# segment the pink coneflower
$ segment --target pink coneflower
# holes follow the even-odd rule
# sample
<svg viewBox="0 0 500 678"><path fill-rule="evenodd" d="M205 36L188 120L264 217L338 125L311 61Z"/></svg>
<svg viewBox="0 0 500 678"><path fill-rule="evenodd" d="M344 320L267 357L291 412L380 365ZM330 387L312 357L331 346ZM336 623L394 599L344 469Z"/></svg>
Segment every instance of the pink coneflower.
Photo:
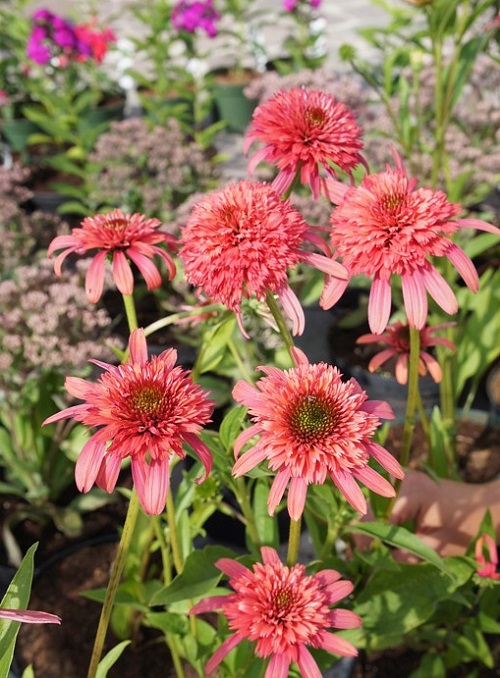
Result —
<svg viewBox="0 0 500 678"><path fill-rule="evenodd" d="M477 219L454 219L462 211L459 204L449 202L443 191L416 187L417 180L409 178L399 157L395 171L388 166L385 172L365 176L359 187L347 187L332 179L325 183L327 196L337 205L331 217L331 244L352 277L359 274L373 276L368 309L368 320L371 332L381 335L387 324L391 310L391 275L401 276L404 302L409 322L413 328L422 329L427 319L427 291L446 313L455 314L458 308L455 294L443 277L429 261L430 257L447 257L473 292L477 291L479 283L477 273L469 257L448 237L460 228L470 227L500 234L500 230ZM321 301L322 308L329 308L335 304L346 289L348 282L333 279L325 288Z"/></svg>
<svg viewBox="0 0 500 678"><path fill-rule="evenodd" d="M390 473L401 479L404 475L400 465L387 450L370 439L380 424L380 417L387 419L394 418L394 413L388 404L382 401L368 401L365 393L354 379L343 382L338 368L323 363L311 364L300 350L293 349L297 367L285 371L272 367L260 367L266 376L254 387L243 381L238 381L233 390L234 400L248 407L254 424L239 435L235 443L235 456L255 435L260 435L259 441L236 462L232 472L237 477L246 473L264 460L268 461L270 469L277 472L268 497L269 513L273 514L289 483L288 510L292 519L299 520L304 508L308 483L323 484L329 475L350 504L361 513L366 513L366 501L355 479L359 480L377 493L389 497L394 496L393 486L367 464L371 455Z"/></svg>
<svg viewBox="0 0 500 678"><path fill-rule="evenodd" d="M257 107L253 114L253 119L244 143L245 153L256 140L265 146L257 151L250 161L248 168L250 174L260 162L265 161L277 167L280 171L274 182L277 192L282 194L290 187L299 169L301 181L311 187L314 197L318 198L320 186L320 166L330 175L336 175L334 166L348 173L363 160L359 153L363 146L361 139L361 128L357 125L354 115L344 103L338 101L331 95L318 90L302 88L294 88L288 91L280 91L272 98Z"/></svg>
<svg viewBox="0 0 500 678"><path fill-rule="evenodd" d="M475 547L475 558L478 565L477 570L477 574L485 578L500 579L500 572L497 572L498 559L497 550L495 543L491 536L487 534L484 534L477 539ZM488 553L489 561L486 560L483 550L485 547Z"/></svg>
<svg viewBox="0 0 500 678"><path fill-rule="evenodd" d="M44 425L71 417L89 427L99 427L83 448L76 463L75 478L79 491L88 492L95 483L108 492L112 492L116 484L122 459L131 457L132 476L141 504L147 514L160 514L165 506L169 482L169 464L173 453L184 459L183 443L190 445L198 455L206 470L200 481L206 478L212 466L211 453L197 435L210 418L214 405L180 366L174 367L178 353L172 348L148 360L146 340L142 328L132 332L129 342L130 361L119 366L93 361L105 371L95 384L80 378L67 376L65 386L69 394L86 402L68 408L46 419Z"/></svg>
<svg viewBox="0 0 500 678"><path fill-rule="evenodd" d="M410 351L409 324L398 321L388 326L383 334L367 334L360 336L357 340L357 344L381 343L390 346L377 354L369 361L368 370L374 372L391 358L397 357L395 368L396 381L401 384L406 384L408 379L408 362ZM420 330L420 343L419 372L420 376L425 376L427 369L436 383L440 382L442 378L442 370L436 358L424 349L438 345L444 346L455 351L455 345L445 338L432 336L437 332L455 323L444 323L433 327L426 326Z"/></svg>
<svg viewBox="0 0 500 678"><path fill-rule="evenodd" d="M332 258L300 249L307 240L321 247L322 240L312 233L300 213L287 201L282 201L272 186L244 180L212 192L197 202L182 231L181 240L183 244L179 255L184 264L187 281L204 291L207 297L235 312L241 327L240 309L242 298L254 295L260 300L265 299L267 291L277 294L287 315L292 319L294 334L301 334L304 328L304 316L301 304L287 283L287 269L301 262L309 264L330 275L342 277L347 276L342 266ZM323 241L323 248L327 251L326 245Z"/></svg>
<svg viewBox="0 0 500 678"><path fill-rule="evenodd" d="M173 236L157 230L162 223L156 218L147 219L143 214L124 214L121 210L117 209L107 213L85 218L80 228L73 228L71 235L63 235L55 237L48 249L49 258L56 250L64 250L54 259L54 272L60 277L62 263L69 254L85 255L92 250L98 250L93 259L87 273L85 283L88 299L95 303L100 299L103 290L105 263L107 258L111 258L114 281L119 291L125 295L132 295L134 284L133 274L128 259L134 263L144 278L149 290L159 287L163 281L159 271L152 261L154 255L161 257L167 266L170 279L174 277L176 269L171 256L156 245L163 242L172 247L175 242Z"/></svg>
<svg viewBox="0 0 500 678"><path fill-rule="evenodd" d="M263 563L253 564L252 571L235 560L223 558L214 564L231 579L229 583L235 592L228 595L214 596L201 601L191 609L190 614L221 610L234 634L224 641L206 665L206 671L209 675L221 662L229 652L245 639L256 643L255 652L258 657L270 659L264 678L287 678L290 664L297 663L303 676L311 678L321 678L319 668L306 646L321 648L333 654L347 656L357 656L357 650L351 643L329 632L329 629L358 628L362 622L360 617L352 611L341 609L330 609L334 604L351 593L353 586L351 582L341 579L341 575L335 570L324 570L308 577L302 564L290 568L282 564L276 551L270 547L262 547L261 551Z"/></svg>

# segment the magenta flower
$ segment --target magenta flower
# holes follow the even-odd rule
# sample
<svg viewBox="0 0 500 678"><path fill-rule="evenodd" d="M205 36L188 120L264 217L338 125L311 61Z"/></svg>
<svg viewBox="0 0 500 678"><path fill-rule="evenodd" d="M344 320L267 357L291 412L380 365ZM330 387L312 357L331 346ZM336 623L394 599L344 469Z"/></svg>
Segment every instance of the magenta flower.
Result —
<svg viewBox="0 0 500 678"><path fill-rule="evenodd" d="M63 54L67 57L75 59L91 55L91 47L78 36L75 26L69 21L60 16L42 8L33 15L33 24L27 46L27 56L32 60L41 65L47 65L53 57Z"/></svg>
<svg viewBox="0 0 500 678"><path fill-rule="evenodd" d="M277 294L287 315L293 320L293 333L302 334L305 323L303 309L287 281L288 270L302 261L330 275L344 277L345 273L341 265L329 257L302 249L306 242L320 246L325 242L313 234L299 212L288 201L282 201L272 186L244 180L212 192L197 202L182 231L179 257L183 261L188 282L204 291L207 297L235 312L241 327L241 298L254 296L264 301L267 291Z"/></svg>
<svg viewBox="0 0 500 678"><path fill-rule="evenodd" d="M289 189L298 171L302 182L309 185L315 198L320 194L320 167L329 175L335 175L334 166L349 173L363 160L360 153L363 146L361 138L362 134L353 114L347 106L330 95L318 90L302 88L294 88L288 91L280 91L273 97L257 107L244 143L245 154L254 142L264 144L250 160L248 168L250 175L258 164L264 161L278 168L279 173L274 182L275 189L280 195Z"/></svg>
<svg viewBox="0 0 500 678"><path fill-rule="evenodd" d="M171 16L172 25L178 31L182 30L191 33L195 33L197 29L203 30L209 37L214 38L217 33L217 22L220 18L220 16L213 6L213 0L180 0L173 8Z"/></svg>
<svg viewBox="0 0 500 678"><path fill-rule="evenodd" d="M144 278L149 290L159 287L162 282L161 274L151 260L157 254L167 265L170 279L174 277L176 271L174 262L169 254L157 246L161 242L173 247L175 241L172 235L157 230L161 223L157 218L148 219L142 214L124 214L121 210L117 209L107 214L99 214L93 217L88 217L83 220L81 228L73 228L70 235L55 236L48 249L49 258L56 250L63 250L54 260L54 272L61 277L61 266L66 257L73 253L82 256L93 250L98 249L86 274L85 286L88 299L92 302L97 302L102 294L104 281L105 263L108 257L112 258L113 277L118 290L125 295L132 295L134 286L133 274L128 259L134 263Z"/></svg>
<svg viewBox="0 0 500 678"><path fill-rule="evenodd" d="M498 228L476 219L455 219L462 209L459 204L449 202L443 191L416 187L417 180L408 177L399 157L395 171L388 166L385 172L365 176L360 186L346 186L330 178L325 181L326 195L337 206L332 212L330 239L334 251L348 270L350 277L362 274L373 278L369 299L368 318L370 329L374 334L382 334L391 314L391 278L395 275L401 277L404 304L410 326L422 330L427 318L427 292L446 313L453 314L458 310L457 300L450 286L430 261L430 257L446 257L453 265L471 290L477 291L479 284L478 275L471 260L449 237L460 228L475 228L500 235ZM321 299L321 306L326 309L330 308L340 299L348 284L345 280L334 279L326 286Z"/></svg>
<svg viewBox="0 0 500 678"><path fill-rule="evenodd" d="M80 378L67 377L65 384L67 392L85 403L70 407L46 419L43 425L71 418L97 430L85 444L76 463L75 478L79 491L88 492L95 483L108 492L114 491L123 458L130 458L134 484L144 511L149 514L159 514L164 510L169 484L169 466L173 453L184 459L183 443L187 443L198 455L205 468L205 472L200 482L206 478L212 467L212 459L209 448L197 437L203 426L210 421L213 405L206 395L191 379L188 372L175 365L178 353L171 348L148 360L146 340L142 328L131 333L129 344L130 360L118 366L93 361L106 371L95 384Z"/></svg>
<svg viewBox="0 0 500 678"><path fill-rule="evenodd" d="M270 469L277 472L268 497L269 514L273 515L289 483L288 510L292 520L298 520L303 513L308 484L323 484L329 475L350 504L361 513L366 513L366 501L356 481L360 481L379 494L388 497L394 496L394 487L368 465L370 456L377 460L387 471L398 478L403 478L404 474L399 464L389 452L371 440L382 419L394 419L394 414L387 402L367 400L367 395L353 378L344 383L338 369L324 363L310 364L301 350L293 349L297 367L284 371L271 367L258 368L267 376L260 379L255 387L244 381L238 381L233 390L234 400L248 407L253 424L236 438L234 450L236 458L244 446L256 436L260 436L259 441L238 460L233 469L233 476L242 476L266 459Z"/></svg>
<svg viewBox="0 0 500 678"><path fill-rule="evenodd" d="M321 678L321 673L307 646L321 648L333 654L347 656L357 656L357 650L352 644L328 631L335 629L358 628L362 622L358 615L346 609L330 609L340 600L350 594L353 589L352 583L341 579L341 575L335 570L324 570L312 575L306 575L304 565L296 565L290 568L282 564L276 551L270 547L261 547L262 563L255 563L251 570L235 560L223 558L216 562L216 566L229 577L234 593L206 598L198 603L190 610L191 615L219 610L227 618L230 629L234 632L217 650L205 666L206 674L213 672L229 652L245 639L255 644L255 654L262 658L270 658L264 678L287 678L290 664L297 663L302 674L311 678Z"/></svg>
<svg viewBox="0 0 500 678"><path fill-rule="evenodd" d="M396 379L400 384L406 384L408 379L408 363L410 352L409 325L399 321L387 326L384 334L366 334L359 337L356 342L360 344L378 343L385 344L389 347L374 355L367 368L370 372L374 372L391 358L396 357L395 373ZM455 350L454 344L445 338L432 336L437 332L455 323L445 323L431 327L426 326L420 330L420 341L419 374L424 377L428 370L436 384L442 380L442 370L436 358L424 349L438 345L445 346L451 350Z"/></svg>

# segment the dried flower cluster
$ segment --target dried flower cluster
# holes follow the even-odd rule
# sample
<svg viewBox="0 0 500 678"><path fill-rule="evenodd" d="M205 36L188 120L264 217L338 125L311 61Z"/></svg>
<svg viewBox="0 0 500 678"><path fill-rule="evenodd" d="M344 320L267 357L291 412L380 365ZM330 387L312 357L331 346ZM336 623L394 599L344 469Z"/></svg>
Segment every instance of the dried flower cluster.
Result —
<svg viewBox="0 0 500 678"><path fill-rule="evenodd" d="M97 309L87 300L82 283L82 276L76 273L69 275L62 281L55 281L51 261L41 261L28 266L22 266L17 269L15 276L0 283L0 381L2 388L9 389L35 373L49 369L65 371L82 370L90 358L111 359L114 353L105 345L105 338L110 330L111 319L105 310Z"/></svg>

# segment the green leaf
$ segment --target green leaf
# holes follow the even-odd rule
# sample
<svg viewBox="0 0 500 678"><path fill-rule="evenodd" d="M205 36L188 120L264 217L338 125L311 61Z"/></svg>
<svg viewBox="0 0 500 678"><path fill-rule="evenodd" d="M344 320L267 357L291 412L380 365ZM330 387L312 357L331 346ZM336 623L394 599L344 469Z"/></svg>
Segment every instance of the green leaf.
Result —
<svg viewBox="0 0 500 678"><path fill-rule="evenodd" d="M34 554L38 544L34 544L29 549L24 557L18 570L14 576L0 604L0 608L21 609L27 609L29 601L34 569ZM0 619L0 678L8 678L14 652L17 635L20 627L20 622L16 622L2 619Z"/></svg>
<svg viewBox="0 0 500 678"><path fill-rule="evenodd" d="M409 633L429 620L435 612L440 601L447 600L456 589L471 578L474 569L465 558L447 558L446 565L453 577L446 576L432 565L427 563L415 565L401 564L398 571L390 570L377 570L357 598L354 609L363 619L363 643L367 644L374 651L397 645L401 643L405 634Z"/></svg>
<svg viewBox="0 0 500 678"><path fill-rule="evenodd" d="M245 420L247 409L242 406L235 406L227 413L222 422L219 429L219 437L222 444L228 451L234 447L234 441L242 430L243 421Z"/></svg>
<svg viewBox="0 0 500 678"><path fill-rule="evenodd" d="M21 678L35 678L35 673L32 665L30 663L24 670L22 674Z"/></svg>
<svg viewBox="0 0 500 678"><path fill-rule="evenodd" d="M171 612L151 612L146 615L144 623L150 626L160 630L165 633L172 633L176 635L186 635L189 630L189 623L185 615Z"/></svg>
<svg viewBox="0 0 500 678"><path fill-rule="evenodd" d="M186 560L183 572L174 579L172 583L155 594L150 601L150 605L164 605L183 600L196 598L205 594L217 584L223 574L213 564L222 557L234 558L235 554L230 550L222 547L208 546L202 550L192 552Z"/></svg>
<svg viewBox="0 0 500 678"><path fill-rule="evenodd" d="M96 674L96 678L106 678L109 670L116 662L119 658L125 649L131 642L130 640L125 640L120 643L107 653L99 663Z"/></svg>
<svg viewBox="0 0 500 678"><path fill-rule="evenodd" d="M347 526L346 531L351 532L364 534L370 537L378 539L396 548L404 549L435 566L449 577L453 579L453 575L449 570L444 560L430 547L404 527L377 522L363 522Z"/></svg>
<svg viewBox="0 0 500 678"><path fill-rule="evenodd" d="M423 656L418 668L410 674L409 678L445 678L446 674L446 666L441 656L435 653L431 654L430 653Z"/></svg>
<svg viewBox="0 0 500 678"><path fill-rule="evenodd" d="M214 370L222 360L226 353L228 343L234 331L236 324L235 314L231 314L204 336L200 354L200 358L198 368L199 374Z"/></svg>
<svg viewBox="0 0 500 678"><path fill-rule="evenodd" d="M279 543L277 520L269 515L267 502L269 495L269 482L267 478L263 477L258 479L255 484L253 498L253 512L255 524L261 544L271 546L278 549Z"/></svg>

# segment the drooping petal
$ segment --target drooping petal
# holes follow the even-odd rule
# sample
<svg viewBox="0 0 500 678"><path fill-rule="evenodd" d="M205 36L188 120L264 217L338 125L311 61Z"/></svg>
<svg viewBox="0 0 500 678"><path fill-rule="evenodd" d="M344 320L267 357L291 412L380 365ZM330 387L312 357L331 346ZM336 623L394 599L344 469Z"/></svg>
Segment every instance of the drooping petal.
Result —
<svg viewBox="0 0 500 678"><path fill-rule="evenodd" d="M277 473L270 490L268 497L268 510L270 515L273 516L275 511L283 496L291 476L289 469L282 469Z"/></svg>
<svg viewBox="0 0 500 678"><path fill-rule="evenodd" d="M322 678L322 674L316 662L309 651L305 645L300 645L298 649L298 658L297 662L299 667L301 671L302 676L306 676L309 678Z"/></svg>
<svg viewBox="0 0 500 678"><path fill-rule="evenodd" d="M243 456L238 459L233 468L232 475L236 478L240 477L245 474L263 461L267 456L267 452L265 448L256 446L246 452Z"/></svg>
<svg viewBox="0 0 500 678"><path fill-rule="evenodd" d="M365 445L369 453L387 472L399 479L403 479L405 474L401 466L394 456L387 451L384 447L373 441L371 441Z"/></svg>
<svg viewBox="0 0 500 678"><path fill-rule="evenodd" d="M286 314L292 321L292 332L294 336L301 335L305 328L305 319L304 312L299 300L288 284L286 282L276 290L276 292Z"/></svg>
<svg viewBox="0 0 500 678"><path fill-rule="evenodd" d="M221 609L223 605L227 602L227 595L218 595L216 596L211 596L204 599L195 604L188 612L189 615L216 611Z"/></svg>
<svg viewBox="0 0 500 678"><path fill-rule="evenodd" d="M320 637L321 647L328 652L336 655L345 656L357 656L358 652L354 646L348 641L331 633L323 632Z"/></svg>
<svg viewBox="0 0 500 678"><path fill-rule="evenodd" d="M288 678L290 662L284 654L273 654L269 663L266 670L264 678Z"/></svg>
<svg viewBox="0 0 500 678"><path fill-rule="evenodd" d="M88 406L83 404L72 406L52 415L43 421L43 425L47 425L65 419L74 418L78 420L80 414L85 412L88 410Z"/></svg>
<svg viewBox="0 0 500 678"><path fill-rule="evenodd" d="M344 266L334 259L315 253L306 251L301 254L301 258L303 262L327 274L343 280L347 280L349 276L347 271Z"/></svg>
<svg viewBox="0 0 500 678"><path fill-rule="evenodd" d="M162 280L160 273L156 265L152 262L150 258L136 251L135 247L130 247L127 251L127 255L137 267L144 278L148 290L152 290L161 286Z"/></svg>
<svg viewBox="0 0 500 678"><path fill-rule="evenodd" d="M96 303L101 298L104 284L105 265L106 251L100 251L94 256L86 274L85 283L85 290L88 298L92 303Z"/></svg>
<svg viewBox="0 0 500 678"><path fill-rule="evenodd" d="M366 501L361 490L350 473L341 470L330 473L332 480L347 500L356 510L362 514L367 513L367 508Z"/></svg>
<svg viewBox="0 0 500 678"><path fill-rule="evenodd" d="M240 453L243 448L253 437L259 433L259 428L255 425L245 430L239 434L234 444L234 455L237 460ZM236 396L234 397L239 400Z"/></svg>
<svg viewBox="0 0 500 678"><path fill-rule="evenodd" d="M450 286L439 272L435 268L431 267L422 272L426 289L440 307L447 313L451 315L455 314L458 309L458 303L455 295Z"/></svg>
<svg viewBox="0 0 500 678"><path fill-rule="evenodd" d="M165 510L166 500L169 487L169 480L170 474L168 457L157 459L151 459L149 466L144 459L132 458L132 462L131 466L133 479L140 503L146 514L151 515L159 515Z"/></svg>
<svg viewBox="0 0 500 678"><path fill-rule="evenodd" d="M296 521L300 519L303 513L307 494L307 483L304 479L297 477L292 477L288 494L288 502L287 502L289 514L292 520Z"/></svg>
<svg viewBox="0 0 500 678"><path fill-rule="evenodd" d="M353 471L353 475L366 485L370 489L380 495L386 497L391 497L395 496L395 491L393 486L384 478L368 465L362 468L358 468Z"/></svg>
<svg viewBox="0 0 500 678"><path fill-rule="evenodd" d="M202 463L205 472L195 481L198 483L204 482L210 473L213 466L213 457L207 445L196 435L188 432L184 436L185 440L194 450Z"/></svg>
<svg viewBox="0 0 500 678"><path fill-rule="evenodd" d="M387 326L391 311L391 287L389 281L376 276L373 280L369 296L368 313L368 322L371 332L377 334L381 334Z"/></svg>
<svg viewBox="0 0 500 678"><path fill-rule="evenodd" d="M82 449L76 462L75 471L75 481L78 488L81 492L88 492L93 486L96 480L106 449L106 445L96 441L95 433L87 442Z"/></svg>
<svg viewBox="0 0 500 678"><path fill-rule="evenodd" d="M459 219L453 222L456 225L462 228L472 228L484 231L498 235L500 235L500 229L488 223L478 219L470 218L464 219Z"/></svg>
<svg viewBox="0 0 500 678"><path fill-rule="evenodd" d="M446 255L459 273L467 286L472 292L477 292L479 288L479 279L477 271L472 261L465 253L465 252L454 243L450 243L447 249Z"/></svg>
<svg viewBox="0 0 500 678"><path fill-rule="evenodd" d="M121 250L115 250L113 254L112 267L114 281L119 291L125 295L130 295L133 293L134 285L133 274L129 263L126 256Z"/></svg>
<svg viewBox="0 0 500 678"><path fill-rule="evenodd" d="M427 295L423 281L417 270L413 274L407 273L402 276L402 287L404 303L408 318L409 324L413 327L420 330L425 324L427 317L428 308L427 301Z"/></svg>
<svg viewBox="0 0 500 678"><path fill-rule="evenodd" d="M105 454L103 458L96 477L96 484L102 489L109 493L113 492L115 488L121 467L121 459L118 455L112 454Z"/></svg>
<svg viewBox="0 0 500 678"><path fill-rule="evenodd" d="M330 616L333 627L340 629L359 628L362 624L362 618L353 611L344 609L336 609L331 611Z"/></svg>
<svg viewBox="0 0 500 678"><path fill-rule="evenodd" d="M403 385L407 383L408 379L408 356L405 354L403 354L398 356L396 363L395 370L395 376L398 383Z"/></svg>
<svg viewBox="0 0 500 678"><path fill-rule="evenodd" d="M18 622L34 624L44 624L48 623L57 624L61 624L61 618L56 615L40 611L22 610L4 608L0 608L0 619Z"/></svg>
<svg viewBox="0 0 500 678"><path fill-rule="evenodd" d="M360 405L359 409L365 412L376 416L383 419L394 419L395 415L393 410L391 406L387 402L383 401L373 400L368 400Z"/></svg>
<svg viewBox="0 0 500 678"><path fill-rule="evenodd" d="M212 673L226 656L240 643L243 638L242 634L236 633L226 639L212 656L205 666L205 670L207 674Z"/></svg>
<svg viewBox="0 0 500 678"><path fill-rule="evenodd" d="M349 281L341 280L338 278L333 278L327 282L320 298L320 305L323 309L327 310L334 306L340 299L347 288Z"/></svg>
<svg viewBox="0 0 500 678"><path fill-rule="evenodd" d="M436 358L430 354L426 352L421 352L421 358L425 363L430 374L435 382L438 383L442 380L442 370Z"/></svg>
<svg viewBox="0 0 500 678"><path fill-rule="evenodd" d="M368 365L368 370L372 373L374 372L382 365L395 355L396 351L393 349L384 349L373 356ZM356 343L360 343L359 341Z"/></svg>

